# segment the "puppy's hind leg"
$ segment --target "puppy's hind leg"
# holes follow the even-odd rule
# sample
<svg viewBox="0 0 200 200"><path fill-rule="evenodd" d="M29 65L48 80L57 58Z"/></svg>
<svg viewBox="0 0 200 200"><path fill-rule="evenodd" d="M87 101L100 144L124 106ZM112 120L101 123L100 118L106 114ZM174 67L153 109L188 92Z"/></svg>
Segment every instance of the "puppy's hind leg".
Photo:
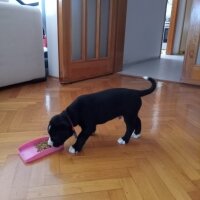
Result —
<svg viewBox="0 0 200 200"><path fill-rule="evenodd" d="M131 136L132 138L137 139L141 136L141 121L139 117L137 116L135 123L135 128Z"/></svg>
<svg viewBox="0 0 200 200"><path fill-rule="evenodd" d="M125 116L124 119L126 126L126 131L123 137L119 138L118 141L119 144L124 144L128 143L133 132L135 128L134 129L136 120L136 118L132 116Z"/></svg>

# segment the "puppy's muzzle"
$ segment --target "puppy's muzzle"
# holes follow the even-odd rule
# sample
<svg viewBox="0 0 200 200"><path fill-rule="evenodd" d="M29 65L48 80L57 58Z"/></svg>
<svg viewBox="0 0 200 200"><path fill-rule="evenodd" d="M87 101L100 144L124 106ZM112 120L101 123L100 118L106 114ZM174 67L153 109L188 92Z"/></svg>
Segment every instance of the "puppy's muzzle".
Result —
<svg viewBox="0 0 200 200"><path fill-rule="evenodd" d="M50 137L48 140L48 145L52 147L53 147L53 143Z"/></svg>

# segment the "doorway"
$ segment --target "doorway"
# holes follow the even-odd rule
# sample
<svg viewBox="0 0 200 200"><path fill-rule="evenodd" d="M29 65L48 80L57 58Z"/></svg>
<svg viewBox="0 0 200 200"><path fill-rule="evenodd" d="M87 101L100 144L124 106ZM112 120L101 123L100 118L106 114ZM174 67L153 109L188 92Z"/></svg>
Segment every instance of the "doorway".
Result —
<svg viewBox="0 0 200 200"><path fill-rule="evenodd" d="M163 35L162 42L161 55L164 54L165 56L167 47L168 36L170 24L172 8L172 4L173 0L168 0L166 10L165 23L164 21Z"/></svg>
<svg viewBox="0 0 200 200"><path fill-rule="evenodd" d="M123 70L122 74L137 76L151 76L155 78L160 80L164 80L176 82L180 82L183 68L184 55L180 54L179 48L181 43L182 35L182 31L183 21L185 17L185 6L184 1L173 0L166 1L165 21L163 29L163 35L161 43L161 47L160 56L149 59L138 63L134 63L130 65L126 65ZM171 52L169 54L169 50L166 49L170 49Z"/></svg>

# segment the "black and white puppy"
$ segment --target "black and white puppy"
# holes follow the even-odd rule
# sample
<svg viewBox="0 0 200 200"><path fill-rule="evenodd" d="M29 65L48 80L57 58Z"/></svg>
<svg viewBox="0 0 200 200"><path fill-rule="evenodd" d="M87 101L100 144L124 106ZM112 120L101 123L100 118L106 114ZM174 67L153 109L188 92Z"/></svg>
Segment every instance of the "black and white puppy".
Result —
<svg viewBox="0 0 200 200"><path fill-rule="evenodd" d="M97 124L102 124L119 116L123 116L126 127L126 132L122 137L118 139L118 144L125 144L129 142L131 136L137 139L140 135L141 129L141 121L139 117L138 118L138 113L141 107L142 103L141 97L147 95L151 93L155 90L156 86L156 82L153 78L143 77L151 82L151 87L147 89L143 90L136 90L132 89L120 88L109 89L95 93L80 96L73 102L61 113L55 116L50 120L48 128L48 132L50 137L48 143L53 146L56 147L63 145L66 140L74 134L74 127L79 125L82 129L76 140L75 144L70 147L69 150L70 153L75 153L80 152L88 138L95 132Z"/></svg>

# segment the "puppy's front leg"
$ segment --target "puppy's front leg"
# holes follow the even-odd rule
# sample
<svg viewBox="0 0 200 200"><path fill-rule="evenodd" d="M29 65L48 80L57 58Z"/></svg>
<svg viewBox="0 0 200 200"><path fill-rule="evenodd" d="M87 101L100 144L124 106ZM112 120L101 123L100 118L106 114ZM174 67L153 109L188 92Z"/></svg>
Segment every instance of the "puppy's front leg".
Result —
<svg viewBox="0 0 200 200"><path fill-rule="evenodd" d="M69 152L72 153L76 153L81 151L85 143L89 137L95 130L95 128L86 128L88 129L83 129L79 135L78 135L76 143L69 148Z"/></svg>

